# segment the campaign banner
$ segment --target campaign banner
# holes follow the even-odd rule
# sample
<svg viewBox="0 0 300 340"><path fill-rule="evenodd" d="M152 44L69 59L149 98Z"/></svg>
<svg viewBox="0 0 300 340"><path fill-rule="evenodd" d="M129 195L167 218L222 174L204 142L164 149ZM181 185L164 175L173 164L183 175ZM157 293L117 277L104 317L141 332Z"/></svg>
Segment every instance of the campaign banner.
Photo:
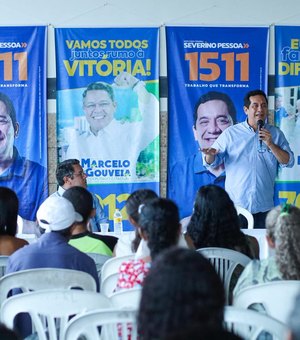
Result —
<svg viewBox="0 0 300 340"><path fill-rule="evenodd" d="M275 26L275 98L274 121L275 125L280 127L288 141L295 157L295 165L291 168L280 168L276 182L275 191L275 203L277 204L286 202L300 207L300 112L300 81L299 77L300 73L300 26Z"/></svg>
<svg viewBox="0 0 300 340"><path fill-rule="evenodd" d="M8 187L16 192L19 200L19 214L24 220L23 232L34 232L31 228L35 225L37 209L48 195L47 160L47 127L46 104L46 62L47 30L45 26L37 26L0 27L0 186Z"/></svg>
<svg viewBox="0 0 300 340"><path fill-rule="evenodd" d="M224 168L208 171L203 166L201 153L198 148L210 147L224 129L233 124L245 120L246 116L243 110L243 98L248 91L258 89L267 92L268 60L268 48L269 32L268 27L166 27L167 47L168 99L168 197L174 200L179 205L181 218L191 215L195 196L198 189L203 185L214 183L224 187ZM199 124L199 128L195 125L197 118L197 109L202 101L207 107ZM209 100L219 100L218 107L210 107Z"/></svg>
<svg viewBox="0 0 300 340"><path fill-rule="evenodd" d="M119 208L125 220L127 216L124 206L127 198L133 191L142 188L149 188L159 193L159 89L158 28L55 28L57 76L57 132L59 161L72 158L78 158L87 176L88 188L97 195L108 217L112 221L115 208ZM125 223L125 229L129 229L129 223Z"/></svg>

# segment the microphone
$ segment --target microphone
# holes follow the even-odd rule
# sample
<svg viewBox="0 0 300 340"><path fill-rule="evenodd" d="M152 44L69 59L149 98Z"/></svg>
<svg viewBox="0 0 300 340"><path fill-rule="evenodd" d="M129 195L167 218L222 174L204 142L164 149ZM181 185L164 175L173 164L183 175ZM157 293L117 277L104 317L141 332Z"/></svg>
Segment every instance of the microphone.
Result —
<svg viewBox="0 0 300 340"><path fill-rule="evenodd" d="M260 120L257 121L257 123L258 131L259 131L263 128L264 124L264 121L260 119ZM260 150L262 147L262 139L259 139L260 146Z"/></svg>

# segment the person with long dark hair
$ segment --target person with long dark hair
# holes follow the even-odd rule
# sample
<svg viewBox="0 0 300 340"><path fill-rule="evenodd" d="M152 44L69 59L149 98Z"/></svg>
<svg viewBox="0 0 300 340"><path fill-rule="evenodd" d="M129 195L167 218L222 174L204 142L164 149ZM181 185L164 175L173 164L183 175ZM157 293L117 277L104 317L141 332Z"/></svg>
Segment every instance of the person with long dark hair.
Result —
<svg viewBox="0 0 300 340"><path fill-rule="evenodd" d="M195 251L187 249L173 247L163 252L155 259L151 268L147 276L144 281L138 316L138 333L141 340L162 340L205 339L240 339L226 332L223 328L223 318L225 299L224 289L221 280L208 260L204 258L201 254Z"/></svg>
<svg viewBox="0 0 300 340"><path fill-rule="evenodd" d="M150 256L147 256L127 261L120 266L119 272L119 276L116 289L131 288L138 286L142 286L144 278L147 274L151 265L152 260L162 251L170 247L177 245L179 239L181 227L179 220L179 213L176 204L170 200L162 198L156 198L146 202L139 207L138 229L141 236L146 243L150 251Z"/></svg>
<svg viewBox="0 0 300 340"><path fill-rule="evenodd" d="M194 210L187 228L187 232L193 241L196 249L207 247L219 247L226 248L238 251L252 258L259 258L259 248L257 240L253 237L246 236L240 229L238 215L232 200L224 189L215 185L202 186L198 191L194 204Z"/></svg>

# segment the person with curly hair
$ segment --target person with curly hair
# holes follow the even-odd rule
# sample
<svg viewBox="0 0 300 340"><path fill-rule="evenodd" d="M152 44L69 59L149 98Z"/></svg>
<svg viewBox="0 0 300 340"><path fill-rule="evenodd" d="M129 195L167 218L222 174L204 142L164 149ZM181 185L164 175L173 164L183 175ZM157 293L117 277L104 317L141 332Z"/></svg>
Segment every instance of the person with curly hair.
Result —
<svg viewBox="0 0 300 340"><path fill-rule="evenodd" d="M234 290L234 296L237 296L242 289L253 285L279 280L300 280L300 250L299 246L300 242L300 209L294 206L288 205L284 205L283 207L279 206L272 209L268 214L266 219L267 233L267 238L269 246L274 248L275 255L267 258L260 261L256 260L250 262L245 268L237 283L237 284Z"/></svg>
<svg viewBox="0 0 300 340"><path fill-rule="evenodd" d="M210 262L199 253L195 251L187 249L173 247L163 252L155 259L151 268L144 282L137 321L139 338L142 340L150 340L154 339L159 340L174 339L178 340L195 338L200 339L239 339L239 337L227 333L223 328L223 316L225 300L225 292L221 281ZM198 335L191 338L191 334Z"/></svg>
<svg viewBox="0 0 300 340"><path fill-rule="evenodd" d="M151 265L151 261L162 251L172 246L177 245L179 239L181 228L178 209L175 203L170 200L162 198L155 198L140 205L139 210L138 225L137 227L142 239L146 242L151 255L126 261L122 263L119 269L119 276L117 284L117 290L142 286L144 278L147 274Z"/></svg>
<svg viewBox="0 0 300 340"><path fill-rule="evenodd" d="M300 242L300 209L294 206L289 205L285 205L282 210L276 223L276 228L275 235L276 241L275 252L276 262L280 271L284 280L300 280L300 250L299 246Z"/></svg>
<svg viewBox="0 0 300 340"><path fill-rule="evenodd" d="M225 190L219 186L213 185L208 185L200 188L197 193L194 205L194 210L187 228L187 232L193 241L196 249L207 247L219 247L226 248L238 251L252 258L259 258L259 246L257 241L254 237L246 236L240 229L239 222L239 218L233 202Z"/></svg>

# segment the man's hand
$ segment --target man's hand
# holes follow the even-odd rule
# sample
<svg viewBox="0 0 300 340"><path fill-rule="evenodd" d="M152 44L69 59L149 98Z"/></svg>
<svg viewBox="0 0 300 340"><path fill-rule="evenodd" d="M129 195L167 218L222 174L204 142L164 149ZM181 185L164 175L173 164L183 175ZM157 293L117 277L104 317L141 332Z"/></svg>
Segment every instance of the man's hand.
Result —
<svg viewBox="0 0 300 340"><path fill-rule="evenodd" d="M115 77L114 82L117 86L125 88L132 88L140 81L135 77L130 74L131 73L126 72L122 72L117 76Z"/></svg>
<svg viewBox="0 0 300 340"><path fill-rule="evenodd" d="M272 144L272 138L271 134L267 129L263 128L262 128L258 131L259 137L259 139L263 141L267 146L268 147L270 147Z"/></svg>
<svg viewBox="0 0 300 340"><path fill-rule="evenodd" d="M201 152L205 155L205 161L209 164L213 163L215 159L215 155L219 153L219 150L217 150L213 148L203 148L202 150L201 148Z"/></svg>

